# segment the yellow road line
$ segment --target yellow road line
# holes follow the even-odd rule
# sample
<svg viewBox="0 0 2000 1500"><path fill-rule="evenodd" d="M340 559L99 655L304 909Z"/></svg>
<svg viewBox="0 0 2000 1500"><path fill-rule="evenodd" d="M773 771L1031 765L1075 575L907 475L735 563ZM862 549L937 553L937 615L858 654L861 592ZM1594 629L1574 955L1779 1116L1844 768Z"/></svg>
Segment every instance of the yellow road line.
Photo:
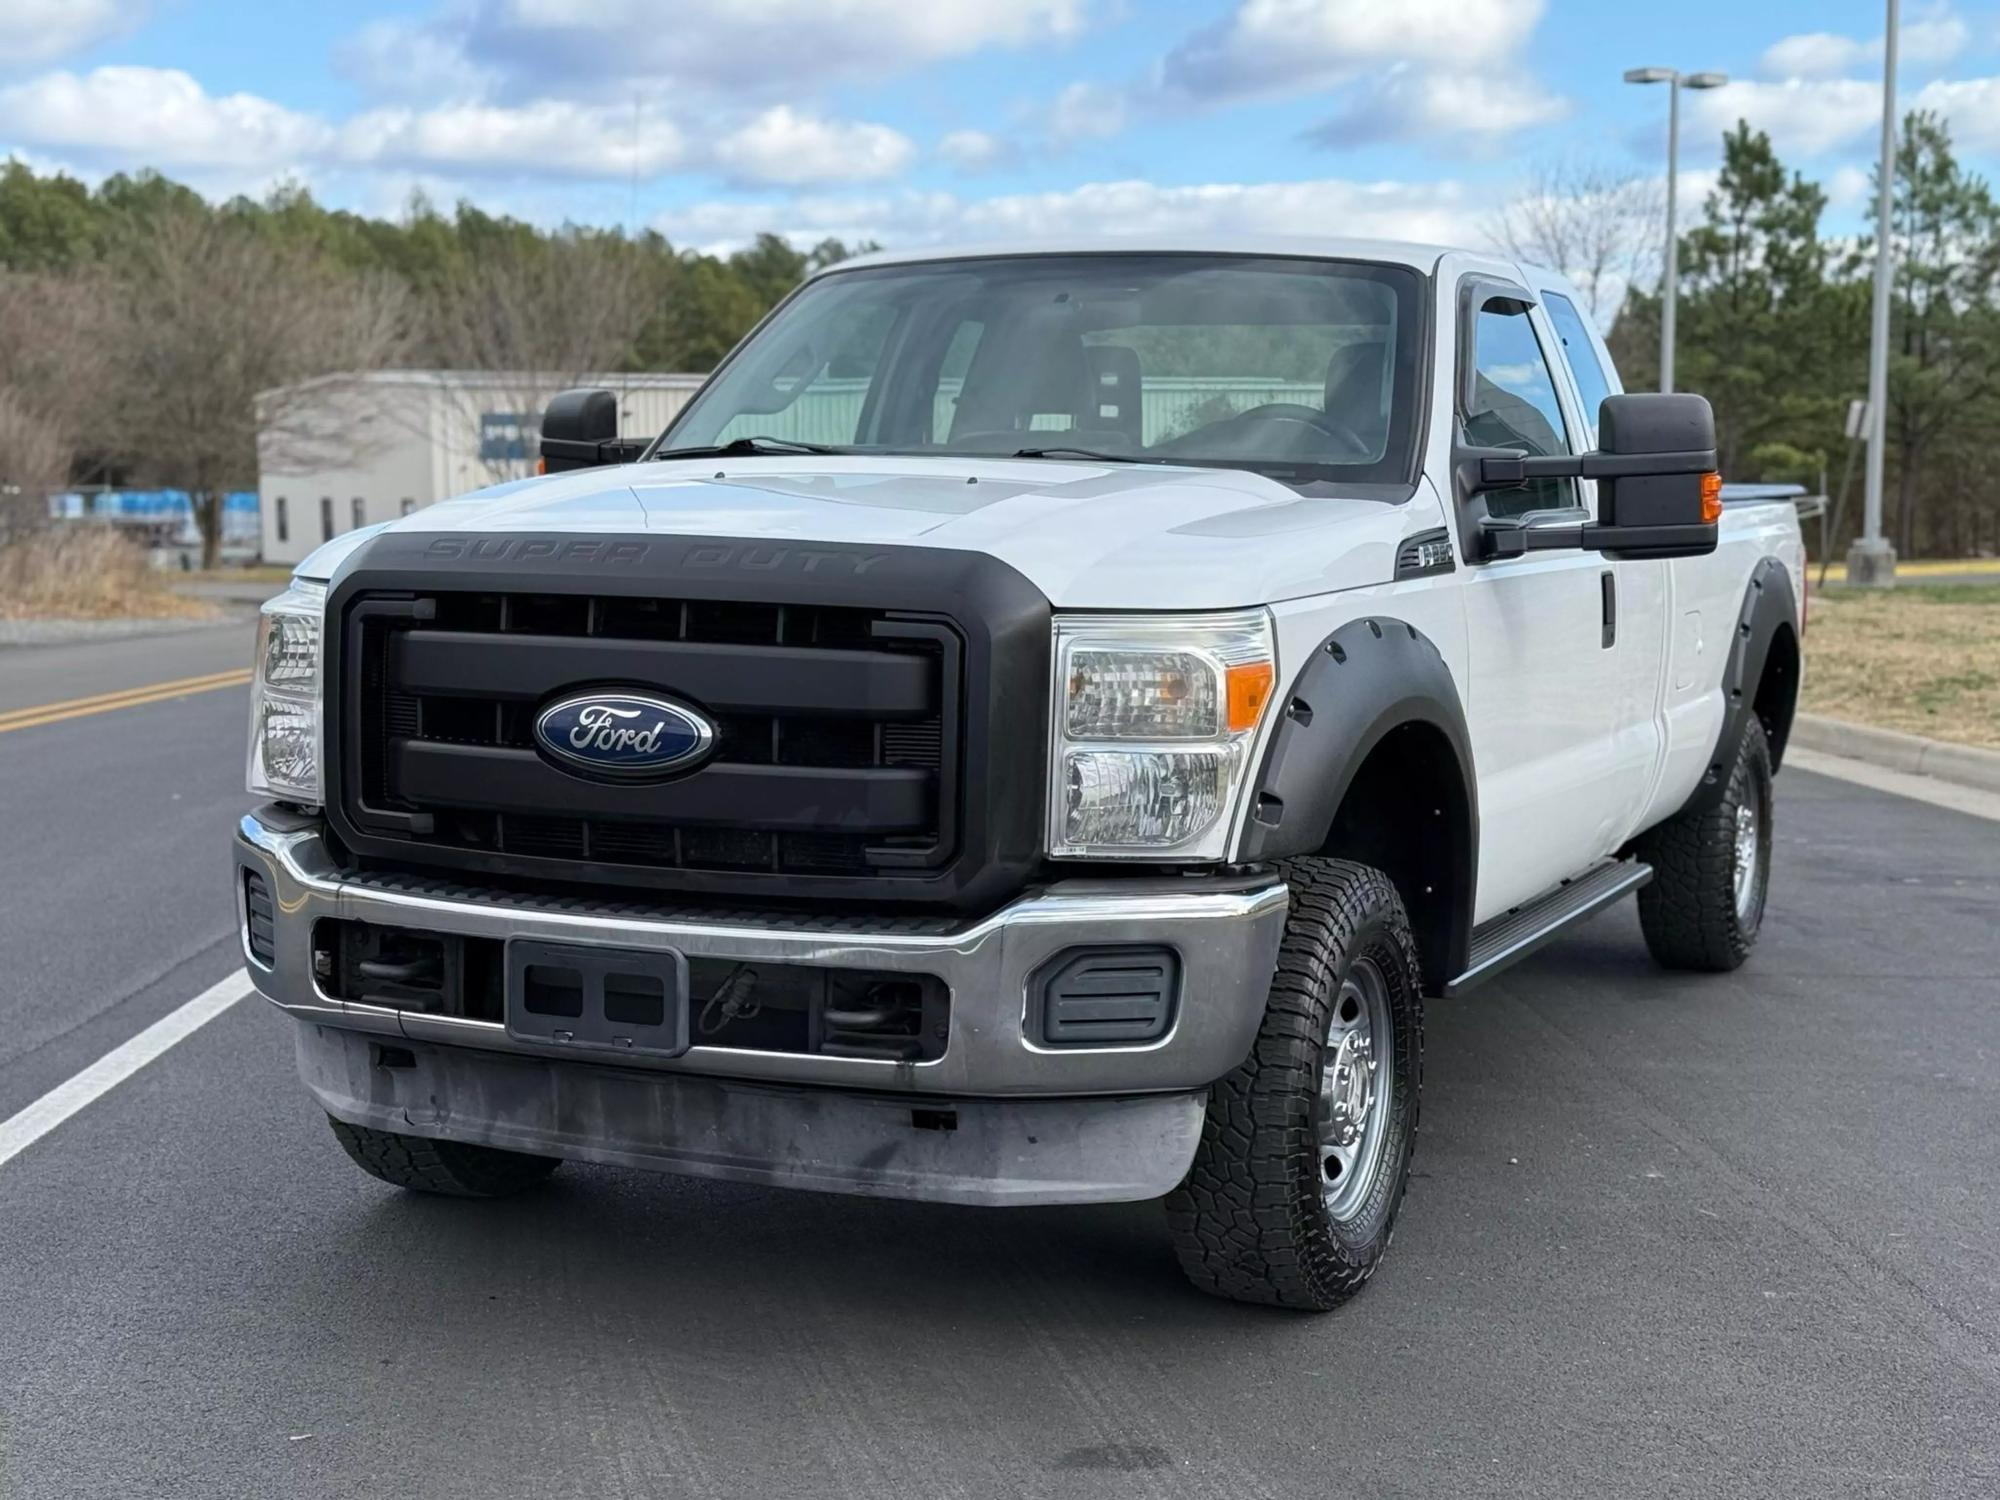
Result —
<svg viewBox="0 0 2000 1500"><path fill-rule="evenodd" d="M247 669L236 668L188 678L140 685L90 696L41 704L0 713L0 724L15 719L34 717L53 712L96 705L169 688L190 688L227 681L234 681L242 677Z"/></svg>
<svg viewBox="0 0 2000 1500"><path fill-rule="evenodd" d="M35 706L0 715L0 733L54 723L128 707L133 707L177 697L248 684L251 671L245 668L146 685L117 692Z"/></svg>

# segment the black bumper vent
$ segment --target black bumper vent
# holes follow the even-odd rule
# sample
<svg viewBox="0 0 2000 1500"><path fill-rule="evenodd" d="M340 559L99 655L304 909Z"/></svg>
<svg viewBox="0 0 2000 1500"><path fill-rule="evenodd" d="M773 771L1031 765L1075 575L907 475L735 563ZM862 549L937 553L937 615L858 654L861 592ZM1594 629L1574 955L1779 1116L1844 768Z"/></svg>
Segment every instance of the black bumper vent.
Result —
<svg viewBox="0 0 2000 1500"><path fill-rule="evenodd" d="M1031 1021L1038 1041L1049 1046L1096 1046L1152 1042L1165 1036L1172 1025L1180 987L1179 957L1171 950L1154 946L1070 950L1043 967L1031 985Z"/></svg>
<svg viewBox="0 0 2000 1500"><path fill-rule="evenodd" d="M274 908L268 886L262 875L246 869L243 873L246 947L254 959L267 966L274 964L275 954Z"/></svg>

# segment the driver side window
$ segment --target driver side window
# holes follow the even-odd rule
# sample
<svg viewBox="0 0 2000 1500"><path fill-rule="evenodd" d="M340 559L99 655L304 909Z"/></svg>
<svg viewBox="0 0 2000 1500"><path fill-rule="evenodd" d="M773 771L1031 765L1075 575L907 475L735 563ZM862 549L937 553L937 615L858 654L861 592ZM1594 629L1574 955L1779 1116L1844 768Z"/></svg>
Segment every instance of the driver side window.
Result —
<svg viewBox="0 0 2000 1500"><path fill-rule="evenodd" d="M1569 437L1552 371L1525 308L1521 303L1495 298L1482 307L1476 320L1474 392L1465 419L1466 438L1473 445L1520 450L1539 457L1575 452ZM1513 488L1485 492L1488 513L1503 518L1533 511L1578 505L1576 483L1567 479L1534 479Z"/></svg>

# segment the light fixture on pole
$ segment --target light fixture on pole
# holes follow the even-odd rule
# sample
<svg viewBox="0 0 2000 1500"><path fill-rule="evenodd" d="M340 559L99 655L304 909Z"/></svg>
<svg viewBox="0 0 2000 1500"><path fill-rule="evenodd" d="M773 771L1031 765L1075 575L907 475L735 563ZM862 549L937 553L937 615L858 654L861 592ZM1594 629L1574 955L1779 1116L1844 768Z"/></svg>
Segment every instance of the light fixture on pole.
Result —
<svg viewBox="0 0 2000 1500"><path fill-rule="evenodd" d="M1891 229L1895 162L1895 94L1899 31L1899 0L1887 0L1880 154L1878 167L1876 245L1871 328L1863 532L1851 547L1847 561L1847 581L1852 585L1889 586L1895 582L1896 553L1882 533L1883 489L1887 407L1887 368L1893 267Z"/></svg>
<svg viewBox="0 0 2000 1500"><path fill-rule="evenodd" d="M1721 87L1729 81L1721 72L1700 72L1683 75L1677 69L1655 67L1628 70L1623 76L1625 82L1636 84L1667 83L1670 97L1666 197L1666 238L1662 285L1660 391L1673 392L1678 267L1676 218L1678 165L1679 95L1682 88L1703 90Z"/></svg>

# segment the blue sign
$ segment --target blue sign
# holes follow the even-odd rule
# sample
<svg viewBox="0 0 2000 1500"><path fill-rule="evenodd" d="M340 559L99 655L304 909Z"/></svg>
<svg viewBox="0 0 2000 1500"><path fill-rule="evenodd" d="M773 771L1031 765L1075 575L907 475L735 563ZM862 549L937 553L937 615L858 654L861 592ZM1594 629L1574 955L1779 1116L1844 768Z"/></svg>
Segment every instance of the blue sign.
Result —
<svg viewBox="0 0 2000 1500"><path fill-rule="evenodd" d="M539 452L539 415L534 413L485 412L480 415L480 439L479 456L482 461L525 460Z"/></svg>
<svg viewBox="0 0 2000 1500"><path fill-rule="evenodd" d="M542 710L535 721L534 736L543 751L561 765L603 777L632 780L655 779L690 768L709 753L715 741L715 726L691 707L645 694L612 692L579 693L559 700Z"/></svg>

